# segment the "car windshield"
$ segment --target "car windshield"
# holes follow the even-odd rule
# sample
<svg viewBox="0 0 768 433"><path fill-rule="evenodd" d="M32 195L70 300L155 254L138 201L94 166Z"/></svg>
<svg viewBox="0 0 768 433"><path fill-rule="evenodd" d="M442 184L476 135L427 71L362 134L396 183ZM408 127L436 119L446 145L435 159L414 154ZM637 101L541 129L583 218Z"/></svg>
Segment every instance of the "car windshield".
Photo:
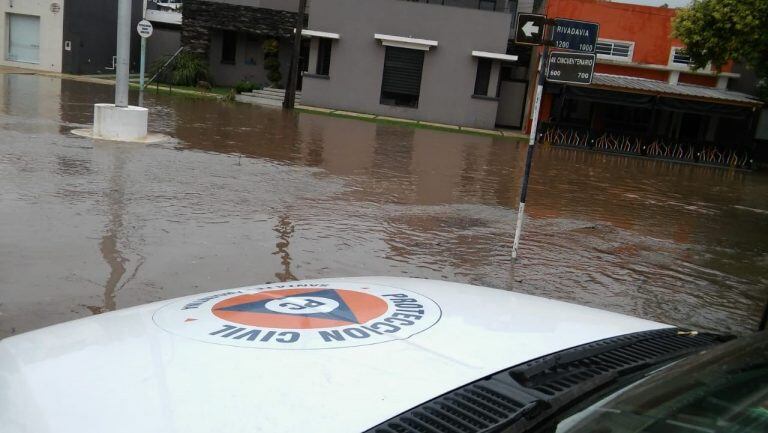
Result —
<svg viewBox="0 0 768 433"><path fill-rule="evenodd" d="M743 338L713 349L702 355L696 355L656 373L629 387L566 419L558 425L557 433L692 433L725 432L761 433L768 432L768 338L762 333L757 335Z"/></svg>

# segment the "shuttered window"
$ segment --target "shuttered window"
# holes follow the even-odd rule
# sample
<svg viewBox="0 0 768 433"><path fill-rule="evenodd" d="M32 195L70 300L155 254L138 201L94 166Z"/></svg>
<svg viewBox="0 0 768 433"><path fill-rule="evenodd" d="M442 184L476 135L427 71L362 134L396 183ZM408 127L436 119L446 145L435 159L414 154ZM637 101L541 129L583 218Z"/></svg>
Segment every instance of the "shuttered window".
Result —
<svg viewBox="0 0 768 433"><path fill-rule="evenodd" d="M424 55L424 51L418 50L387 46L386 48L380 101L382 104L412 107L418 107Z"/></svg>
<svg viewBox="0 0 768 433"><path fill-rule="evenodd" d="M634 47L634 43L630 42L606 40L600 39L596 45L596 54L601 58L608 58L623 61L631 61Z"/></svg>
<svg viewBox="0 0 768 433"><path fill-rule="evenodd" d="M686 52L684 48L678 47L672 47L672 64L685 65L687 66L692 64L691 58Z"/></svg>

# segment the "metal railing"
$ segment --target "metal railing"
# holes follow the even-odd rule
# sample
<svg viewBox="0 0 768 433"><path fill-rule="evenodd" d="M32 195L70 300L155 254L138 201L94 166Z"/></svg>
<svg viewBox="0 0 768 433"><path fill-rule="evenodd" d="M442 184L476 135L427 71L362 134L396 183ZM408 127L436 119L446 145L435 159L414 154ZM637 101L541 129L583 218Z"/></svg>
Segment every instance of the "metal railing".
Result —
<svg viewBox="0 0 768 433"><path fill-rule="evenodd" d="M587 128L552 124L542 124L541 140L545 143L557 146L578 147L602 152L641 156L667 160L748 169L752 168L753 159L750 151L743 147L706 142L698 142L682 140L658 136L652 137L609 131L598 132Z"/></svg>

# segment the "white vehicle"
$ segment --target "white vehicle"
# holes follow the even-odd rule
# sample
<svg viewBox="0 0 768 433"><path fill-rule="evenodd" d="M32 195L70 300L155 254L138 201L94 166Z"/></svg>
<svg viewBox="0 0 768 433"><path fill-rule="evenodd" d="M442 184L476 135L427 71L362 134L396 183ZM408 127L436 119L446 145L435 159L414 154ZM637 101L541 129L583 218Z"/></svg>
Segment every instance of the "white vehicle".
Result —
<svg viewBox="0 0 768 433"><path fill-rule="evenodd" d="M717 336L685 331L659 323L532 296L448 282L414 279L373 277L317 280L229 289L136 307L65 323L7 338L0 342L0 431L4 433L113 433L306 432L349 433L372 432L523 432L549 425L641 378L644 373L721 342ZM608 433L646 430L601 429Z"/></svg>

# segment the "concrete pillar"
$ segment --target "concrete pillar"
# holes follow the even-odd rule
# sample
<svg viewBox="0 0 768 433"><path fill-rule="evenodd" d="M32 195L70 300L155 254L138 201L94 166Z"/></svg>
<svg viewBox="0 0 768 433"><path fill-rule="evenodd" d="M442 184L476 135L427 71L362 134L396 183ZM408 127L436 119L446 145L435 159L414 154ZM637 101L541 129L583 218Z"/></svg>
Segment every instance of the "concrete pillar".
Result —
<svg viewBox="0 0 768 433"><path fill-rule="evenodd" d="M668 83L672 85L677 85L678 83L680 72L678 71L669 71Z"/></svg>

